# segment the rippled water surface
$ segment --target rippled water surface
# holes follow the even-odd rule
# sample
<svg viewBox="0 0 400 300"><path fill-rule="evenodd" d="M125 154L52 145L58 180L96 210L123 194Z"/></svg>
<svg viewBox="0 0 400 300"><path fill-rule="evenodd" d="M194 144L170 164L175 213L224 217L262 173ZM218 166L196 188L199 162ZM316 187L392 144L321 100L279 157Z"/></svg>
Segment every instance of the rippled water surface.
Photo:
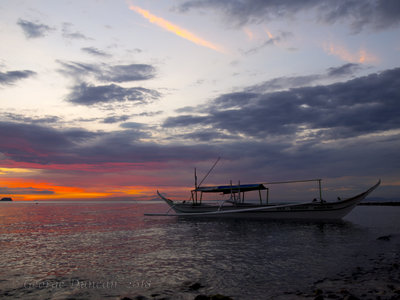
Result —
<svg viewBox="0 0 400 300"><path fill-rule="evenodd" d="M399 251L400 207L358 207L342 221L333 223L288 222L245 220L181 219L173 217L145 217L142 213L165 210L164 204L64 202L60 203L0 203L0 297L29 299L102 298L143 295L149 298L193 299L197 294L225 294L237 299L264 299L306 286L321 278L362 263L373 253ZM381 242L377 237L389 234L393 237L390 243ZM198 282L202 287L192 288Z"/></svg>

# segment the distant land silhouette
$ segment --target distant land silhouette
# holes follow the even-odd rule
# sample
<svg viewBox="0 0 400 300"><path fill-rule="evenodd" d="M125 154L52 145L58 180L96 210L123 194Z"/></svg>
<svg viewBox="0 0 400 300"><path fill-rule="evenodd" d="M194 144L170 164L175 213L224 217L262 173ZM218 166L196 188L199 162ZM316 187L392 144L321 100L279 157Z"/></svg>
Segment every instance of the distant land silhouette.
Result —
<svg viewBox="0 0 400 300"><path fill-rule="evenodd" d="M376 205L393 206L400 206L400 200L396 198L384 198L376 197L373 197L369 198L365 201L359 203L358 205Z"/></svg>

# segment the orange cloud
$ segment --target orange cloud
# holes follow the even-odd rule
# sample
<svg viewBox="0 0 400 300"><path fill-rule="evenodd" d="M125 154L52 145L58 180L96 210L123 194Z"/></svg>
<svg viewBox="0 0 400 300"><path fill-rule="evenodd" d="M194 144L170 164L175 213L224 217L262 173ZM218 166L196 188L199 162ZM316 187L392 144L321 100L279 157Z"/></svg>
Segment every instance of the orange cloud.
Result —
<svg viewBox="0 0 400 300"><path fill-rule="evenodd" d="M254 35L253 31L250 31L252 30L246 27L243 29L243 30L246 35L247 36L249 40L253 40L255 35Z"/></svg>
<svg viewBox="0 0 400 300"><path fill-rule="evenodd" d="M267 30L265 30L269 38L269 39L273 39L275 37Z"/></svg>
<svg viewBox="0 0 400 300"><path fill-rule="evenodd" d="M357 53L352 53L345 47L340 45L336 45L332 43L326 43L323 47L324 49L328 54L336 56L345 61L355 63L370 63L377 62L378 58L372 54L367 52L368 51L364 49L360 49Z"/></svg>
<svg viewBox="0 0 400 300"><path fill-rule="evenodd" d="M129 9L138 13L151 22L164 29L173 33L177 35L198 45L223 53L224 51L219 47L199 37L185 29L178 26L162 18L156 16L152 14L148 11L136 6L130 5Z"/></svg>

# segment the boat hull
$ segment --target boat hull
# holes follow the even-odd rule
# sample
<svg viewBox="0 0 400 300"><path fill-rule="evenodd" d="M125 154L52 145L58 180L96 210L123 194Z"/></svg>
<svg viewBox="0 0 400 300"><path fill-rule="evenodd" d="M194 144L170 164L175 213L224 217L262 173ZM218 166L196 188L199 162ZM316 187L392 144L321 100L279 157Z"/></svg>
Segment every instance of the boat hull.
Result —
<svg viewBox="0 0 400 300"><path fill-rule="evenodd" d="M224 217L268 219L290 219L313 220L335 220L340 219L347 215L355 206L379 186L380 181L366 191L351 198L335 202L313 202L297 204L275 205L229 205L223 206L200 204L195 205L190 203L178 203L166 198L159 193L159 195L170 207L175 213L168 212L164 214L146 214L151 215L189 217L215 217L219 218Z"/></svg>

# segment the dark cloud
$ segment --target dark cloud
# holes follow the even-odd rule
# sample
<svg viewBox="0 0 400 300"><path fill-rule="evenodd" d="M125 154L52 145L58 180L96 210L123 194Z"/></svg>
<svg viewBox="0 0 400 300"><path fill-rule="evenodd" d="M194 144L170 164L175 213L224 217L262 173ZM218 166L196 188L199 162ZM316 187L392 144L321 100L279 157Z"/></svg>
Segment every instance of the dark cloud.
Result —
<svg viewBox="0 0 400 300"><path fill-rule="evenodd" d="M118 65L110 66L103 64L90 64L75 62L65 62L59 61L62 67L59 71L63 74L74 79L77 83L72 89L66 100L72 103L84 105L103 104L120 102L128 102L138 104L145 104L158 99L162 96L158 91L139 87L134 87L128 88L119 86L110 82L115 82L119 83L135 81L148 80L154 78L155 74L155 69L152 65L140 64ZM104 85L97 85L86 83L89 78L104 82L111 83ZM105 122L112 122L114 119L109 119Z"/></svg>
<svg viewBox="0 0 400 300"><path fill-rule="evenodd" d="M97 65L77 62L69 62L57 61L62 67L62 68L58 70L61 74L77 79L83 78L90 75L94 75L101 73L101 67Z"/></svg>
<svg viewBox="0 0 400 300"><path fill-rule="evenodd" d="M0 117L3 121L6 120L25 123L42 124L46 124L50 123L51 124L60 123L61 119L60 117L56 116L38 116L34 117L30 116L30 117L20 114L6 112L2 112L1 114L0 112Z"/></svg>
<svg viewBox="0 0 400 300"><path fill-rule="evenodd" d="M115 123L124 122L130 119L130 118L139 116L140 117L152 117L156 115L158 115L162 113L161 111L158 111L154 112L145 112L136 114L128 115L113 115L108 117L102 120L104 121L101 122L110 124ZM126 124L130 124L129 123L125 123L120 126L127 129ZM124 125L126 126L121 126Z"/></svg>
<svg viewBox="0 0 400 300"><path fill-rule="evenodd" d="M17 23L22 29L24 33L27 38L36 38L43 37L49 32L55 29L53 28L52 28L47 25L29 21L21 19L19 19Z"/></svg>
<svg viewBox="0 0 400 300"><path fill-rule="evenodd" d="M259 178L268 178L272 180L290 178L309 178L313 176L319 176L323 178L332 178L346 176L371 176L376 180L380 177L398 176L398 166L400 162L396 150L399 146L399 135L393 136L374 136L367 138L359 138L327 143L305 142L295 144L289 139L262 141L255 141L249 140L230 143L224 143L224 147L221 152L224 157L236 165L233 169L237 177L249 176L248 180L259 180ZM240 166L245 169L247 174L240 172Z"/></svg>
<svg viewBox="0 0 400 300"><path fill-rule="evenodd" d="M0 194L3 195L33 195L53 195L54 193L54 191L48 190L42 190L30 187L24 188L16 188L0 187Z"/></svg>
<svg viewBox="0 0 400 300"><path fill-rule="evenodd" d="M154 78L155 74L155 69L153 66L145 64L131 64L129 65L120 65L112 66L108 69L104 71L104 73L98 78L106 81L117 82L119 83L132 81L147 80Z"/></svg>
<svg viewBox="0 0 400 300"><path fill-rule="evenodd" d="M116 115L108 117L103 120L103 123L109 124L121 122L127 121L130 117L131 116L125 115L119 115L117 116Z"/></svg>
<svg viewBox="0 0 400 300"><path fill-rule="evenodd" d="M338 77L343 76L352 75L356 72L360 70L361 68L360 64L350 63L337 67L332 67L328 69L328 76L331 77Z"/></svg>
<svg viewBox="0 0 400 300"><path fill-rule="evenodd" d="M29 70L21 70L19 71L14 71L0 72L0 85L8 85L12 84L17 81L23 79L31 77L37 74L36 73L36 72Z"/></svg>
<svg viewBox="0 0 400 300"><path fill-rule="evenodd" d="M214 141L214 142L219 140L222 141L233 140L237 137L232 137L232 135L225 134L221 132L219 132L215 130L208 130L203 128L202 130L199 130L191 133L179 135L177 135L170 139L177 139L175 138L186 140L188 140L192 142L207 142Z"/></svg>
<svg viewBox="0 0 400 300"><path fill-rule="evenodd" d="M253 86L247 87L245 91L256 93L269 92L282 90L286 90L290 88L294 88L309 85L316 82L320 80L325 77L318 74L312 74L314 75L292 76L287 76L275 78L272 79Z"/></svg>
<svg viewBox="0 0 400 300"><path fill-rule="evenodd" d="M74 149L77 144L97 136L98 134L78 129L58 130L48 127L26 123L4 122L0 122L0 135L2 140L8 142L0 144L0 152L7 157L17 162L46 163L57 160L64 161L70 158L62 151L66 149Z"/></svg>
<svg viewBox="0 0 400 300"><path fill-rule="evenodd" d="M342 21L348 21L354 32L358 32L362 30L366 27L370 27L376 30L380 30L392 27L397 27L400 23L400 3L396 0L370 0L368 1L342 1L338 2L326 1L319 8L322 20L329 24Z"/></svg>
<svg viewBox="0 0 400 300"><path fill-rule="evenodd" d="M232 134L261 139L277 136L294 139L300 135L304 138L310 139L320 142L326 140L355 137L367 134L376 133L400 128L400 88L400 68L358 78L345 82L322 86L294 88L289 90L269 93L243 92L224 94L212 101L207 108L208 114L204 114L206 110L201 108L202 115L186 115L167 118L163 125L167 127L183 127L187 128L210 127L217 131L225 131Z"/></svg>
<svg viewBox="0 0 400 300"><path fill-rule="evenodd" d="M91 55L101 57L108 57L112 56L108 53L98 49L94 47L83 47L85 48L81 48L81 50Z"/></svg>
<svg viewBox="0 0 400 300"><path fill-rule="evenodd" d="M138 116L147 117L151 117L162 114L164 112L162 111L156 111L154 112L144 112L136 114L131 115L134 116Z"/></svg>
<svg viewBox="0 0 400 300"><path fill-rule="evenodd" d="M150 65L144 64L137 64L119 65L111 66L103 64L90 64L75 62L65 62L59 61L62 67L60 71L61 73L74 78L80 78L88 76L92 76L96 79L105 82L117 82L119 83L133 81L148 80L154 78L156 71L154 67Z"/></svg>
<svg viewBox="0 0 400 300"><path fill-rule="evenodd" d="M296 76L287 76L275 78L253 86L247 87L244 91L258 93L285 90L298 87L307 86L321 82L325 80L329 80L341 78L351 77L357 73L358 71L362 69L361 65L353 63L349 63L338 67L332 67L327 69L326 73Z"/></svg>
<svg viewBox="0 0 400 300"><path fill-rule="evenodd" d="M167 118L165 122L163 124L164 127L182 127L198 125L204 125L208 123L209 117L207 116L204 117L202 116L186 115L182 115L180 116Z"/></svg>
<svg viewBox="0 0 400 300"><path fill-rule="evenodd" d="M5 158L16 162L40 164L44 166L52 164L74 164L94 165L110 163L127 163L160 162L175 160L185 161L194 157L202 159L211 157L212 150L205 146L184 146L175 144L161 145L154 143L140 141L140 139L149 137L146 126L141 126L137 123L131 123L126 130L111 132L91 132L80 128L59 129L26 123L0 122L0 139L8 143L0 143L0 152ZM215 152L212 156L215 157Z"/></svg>
<svg viewBox="0 0 400 300"><path fill-rule="evenodd" d="M96 86L85 83L80 84L75 86L72 91L67 98L69 102L82 105L90 105L106 103L121 102L132 102L136 104L145 104L153 101L159 98L160 94L156 91L139 87L130 88L126 88L113 84L108 85Z"/></svg>
<svg viewBox="0 0 400 300"><path fill-rule="evenodd" d="M249 23L257 23L274 19L291 18L302 12L307 12L314 9L320 21L329 24L333 24L337 22L347 22L353 31L357 32L367 27L379 30L399 25L400 21L400 3L396 0L377 0L355 1L305 0L307 1L286 0L278 1L252 0L222 0L218 1L210 0L189 0L181 4L178 8L181 11L186 11L191 9L206 8L214 9L220 11L233 23L240 26Z"/></svg>
<svg viewBox="0 0 400 300"><path fill-rule="evenodd" d="M127 123L123 123L119 126L122 128L129 129L142 129L147 128L147 125L143 124L144 123L132 122L125 122Z"/></svg>
<svg viewBox="0 0 400 300"><path fill-rule="evenodd" d="M178 134L160 143L143 141L151 139L151 131L146 125L138 123L126 123L125 130L110 132L92 132L79 128L57 129L28 123L0 122L0 139L8 142L0 144L0 158L16 162L21 166L25 163L42 165L43 169L50 168L52 164L65 165L64 175L70 167L76 170L90 170L85 166L94 166L104 173L101 165L116 164L116 168L133 167L129 164L147 164L162 163L155 168L168 172L163 176L188 183L188 174L172 174L179 168L189 169L193 166L204 166L200 170L207 171L210 163L218 156L224 157L216 173L209 179L215 182L224 183L230 179L246 182L265 180L285 180L315 176L327 178L346 176L373 176L374 180L380 176L394 176L398 173L399 159L398 152L400 135L376 135L358 136L352 139L332 140L324 139L321 135L314 139L297 142L283 134L270 138L254 138L254 136L242 134L261 119L253 118L242 133L236 133L206 127L188 134ZM186 130L192 126L188 119ZM164 169L170 161L168 170ZM174 128L179 133L179 126ZM206 168L202 162L207 162Z"/></svg>

